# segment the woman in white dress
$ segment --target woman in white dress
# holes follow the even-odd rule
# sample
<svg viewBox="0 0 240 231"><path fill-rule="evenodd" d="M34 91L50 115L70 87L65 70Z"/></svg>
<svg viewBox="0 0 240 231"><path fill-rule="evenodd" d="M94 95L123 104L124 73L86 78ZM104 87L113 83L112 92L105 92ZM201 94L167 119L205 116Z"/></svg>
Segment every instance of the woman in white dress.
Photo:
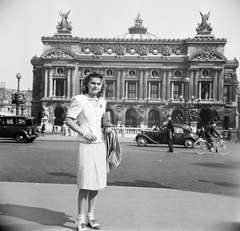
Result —
<svg viewBox="0 0 240 231"><path fill-rule="evenodd" d="M105 188L107 183L106 160L106 148L101 127L101 118L106 109L106 100L102 98L103 92L105 88L103 76L100 72L94 72L87 75L83 82L82 95L77 95L72 98L71 104L67 114L66 123L71 129L78 133L78 161L77 184L77 188L79 189L78 200L78 215L76 221L76 226L79 231L87 230L87 226L96 229L100 229L100 225L94 217L94 211L99 190ZM85 204L88 203L88 212L86 217L85 215ZM79 121L76 125L75 120Z"/></svg>

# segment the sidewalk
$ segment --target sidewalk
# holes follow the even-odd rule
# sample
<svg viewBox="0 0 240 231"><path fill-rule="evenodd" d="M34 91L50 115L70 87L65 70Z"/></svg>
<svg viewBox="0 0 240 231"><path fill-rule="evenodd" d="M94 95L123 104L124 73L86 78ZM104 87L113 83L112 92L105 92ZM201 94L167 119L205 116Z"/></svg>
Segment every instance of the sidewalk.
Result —
<svg viewBox="0 0 240 231"><path fill-rule="evenodd" d="M134 231L139 230L152 231L150 230L177 231L239 231L240 205L240 199L232 197L166 189L127 187L109 186L105 189L100 191L95 213L96 217L101 224L103 230L109 230L113 231L124 230ZM77 190L75 185L53 184L18 183L0 182L1 193L0 202L0 230L9 231L38 231L42 230L51 231L67 231L76 230L74 223L77 211Z"/></svg>

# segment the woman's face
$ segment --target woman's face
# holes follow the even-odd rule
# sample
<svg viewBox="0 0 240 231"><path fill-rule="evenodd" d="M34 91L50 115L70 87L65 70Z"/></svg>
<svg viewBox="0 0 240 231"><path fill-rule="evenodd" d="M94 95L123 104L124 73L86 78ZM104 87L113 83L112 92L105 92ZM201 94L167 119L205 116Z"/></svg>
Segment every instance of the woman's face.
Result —
<svg viewBox="0 0 240 231"><path fill-rule="evenodd" d="M97 77L91 77L90 81L89 81L87 86L88 88L88 95L92 97L96 96L101 90L102 86L102 79Z"/></svg>

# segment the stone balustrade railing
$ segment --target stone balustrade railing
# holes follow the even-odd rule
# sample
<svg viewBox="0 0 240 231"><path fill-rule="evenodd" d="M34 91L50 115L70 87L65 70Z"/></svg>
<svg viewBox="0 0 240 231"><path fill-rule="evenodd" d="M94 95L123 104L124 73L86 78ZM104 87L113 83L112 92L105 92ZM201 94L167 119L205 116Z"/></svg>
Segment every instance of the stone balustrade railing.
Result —
<svg viewBox="0 0 240 231"><path fill-rule="evenodd" d="M139 132L143 129L141 128L134 128L130 127L132 128L120 127L116 127L116 130L118 134L118 137L135 137L138 133ZM63 128L63 130L62 135L67 136L76 136L76 133L72 131L72 130L67 127Z"/></svg>

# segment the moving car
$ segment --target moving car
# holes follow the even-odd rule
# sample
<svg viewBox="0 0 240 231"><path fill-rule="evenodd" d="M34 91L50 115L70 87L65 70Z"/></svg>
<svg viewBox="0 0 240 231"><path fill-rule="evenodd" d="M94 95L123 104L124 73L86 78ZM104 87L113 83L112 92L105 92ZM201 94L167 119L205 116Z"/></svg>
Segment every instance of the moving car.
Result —
<svg viewBox="0 0 240 231"><path fill-rule="evenodd" d="M18 143L33 142L38 136L38 132L37 123L35 117L31 117L21 116L11 115L13 116L0 116L0 138L9 139L15 139Z"/></svg>
<svg viewBox="0 0 240 231"><path fill-rule="evenodd" d="M157 130L143 130L136 136L135 141L137 142L138 146L145 146L148 144L167 144L166 131L166 129L167 125L162 125L164 126L161 126L159 131ZM174 124L174 129L173 144L183 145L187 148L193 148L193 146L197 138L193 133L190 126L182 124Z"/></svg>

